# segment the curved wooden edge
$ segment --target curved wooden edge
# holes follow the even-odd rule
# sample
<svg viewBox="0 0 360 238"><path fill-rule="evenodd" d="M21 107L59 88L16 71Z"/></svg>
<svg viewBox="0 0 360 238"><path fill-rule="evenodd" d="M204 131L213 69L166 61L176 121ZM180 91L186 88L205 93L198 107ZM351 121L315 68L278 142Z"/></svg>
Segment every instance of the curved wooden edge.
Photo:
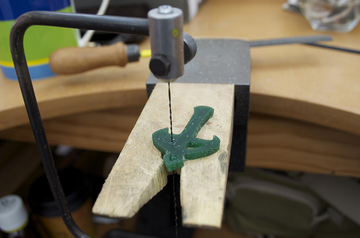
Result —
<svg viewBox="0 0 360 238"><path fill-rule="evenodd" d="M256 167L319 173L360 177L360 136L302 121L256 113L251 113L249 122L246 165ZM54 145L65 144L80 148L113 152L120 152L140 114L142 106L138 107L115 109L64 116L60 118L45 120L44 125L49 143ZM22 126L0 132L0 138L5 139L32 142L34 141L30 126Z"/></svg>
<svg viewBox="0 0 360 238"><path fill-rule="evenodd" d="M261 113L289 118L313 123L354 134L360 135L360 115L346 111L302 101L289 99L268 95L263 95L255 93L251 93L250 98L250 111L256 113ZM145 89L136 89L132 90L128 90L103 93L97 93L63 99L49 100L44 102L40 102L39 105L43 119L49 119L74 114L97 110L116 108L126 108L146 105L147 97ZM15 109L2 111L1 116L0 130L6 130L21 125L28 124L28 118L24 106L20 106Z"/></svg>
<svg viewBox="0 0 360 238"><path fill-rule="evenodd" d="M59 117L71 114L74 114L104 109L119 108L123 108L142 105L146 102L147 98L145 89L136 89L132 90L111 92L106 92L74 96L61 99L55 99L43 101L38 103L43 121L44 120ZM3 111L1 114L2 119L0 121L0 130L12 128L21 125L28 124L29 122L25 107L23 105L9 110Z"/></svg>
<svg viewBox="0 0 360 238"><path fill-rule="evenodd" d="M115 67L106 67L80 74L68 76L59 76L43 80L34 81L33 84L41 115L43 119L48 119L76 113L104 109L144 105L147 99L145 87L145 83L150 73L147 69L148 59L144 59L138 62L130 64L125 68ZM24 105L18 83L7 79L0 75L0 93L2 100L0 100L0 130L11 128L28 123L28 117ZM145 70L138 70L140 68Z"/></svg>
<svg viewBox="0 0 360 238"><path fill-rule="evenodd" d="M299 119L354 133L360 134L360 126L358 122L360 118L360 110L358 104L360 92L358 85L358 55L309 46L289 45L285 46L258 47L251 50L252 69L251 76L251 108L256 112L285 116L294 119L296 114ZM119 103L122 92L145 89L145 82L150 73L148 69L148 59L142 59L138 62L129 64L124 68L108 67L77 75L63 76L35 82L34 86L43 118L52 118L79 112L109 108L124 105ZM229 0L225 2L214 0L208 0L203 4L195 18L183 27L185 31L195 37L225 37L230 38L265 39L316 34L302 15L293 14L285 11L280 7L283 1L279 0L270 1L262 0L258 2ZM0 130L10 128L24 124L28 121L21 96L18 84L5 79L0 75ZM327 44L353 48L359 48L360 25L348 34L328 33L333 37L334 41ZM141 49L149 48L149 39L140 45ZM263 22L270 22L275 27L269 27ZM276 106L281 100L284 107ZM239 22L248 22L252 24L239 24ZM288 109L292 113L285 113ZM132 102L133 98L128 101Z"/></svg>
<svg viewBox="0 0 360 238"><path fill-rule="evenodd" d="M326 51L322 57L317 57L325 50L304 48L306 46L281 46L282 48L272 46L268 48L251 50L252 66L250 93L250 108L252 112L262 113L297 119L360 135L360 114L359 107L355 107L360 99L360 92L353 77L357 69L353 68L345 72L349 68L342 65L330 68L332 60L326 59L327 64L322 64L323 58L329 58L336 56L350 64L354 60L347 53L331 52ZM145 83L150 73L148 69L148 59L144 59L139 62L126 66L126 68L108 67L91 71L86 73L70 76L63 76L41 81L33 82L43 120L83 112L113 108L144 105L147 99L145 88ZM0 77L0 95L5 95L0 102L0 130L11 128L29 123L17 82L12 82ZM291 51L292 56L275 56L278 49L280 53L287 49ZM343 73L333 76L338 71ZM284 74L281 79L279 72Z"/></svg>
<svg viewBox="0 0 360 238"><path fill-rule="evenodd" d="M119 153L122 149L144 106L135 106L137 107L112 109L74 114L52 119L44 120L44 126L48 140L51 145L55 145L64 144L79 148ZM0 130L1 138L12 140L30 142L35 142L33 134L30 125L24 125L17 127L1 131Z"/></svg>
<svg viewBox="0 0 360 238"><path fill-rule="evenodd" d="M247 147L246 165L249 166L273 169L296 171L338 175L360 177L360 136L306 122L274 116L252 113L250 116L248 132Z"/></svg>
<svg viewBox="0 0 360 238"><path fill-rule="evenodd" d="M360 115L349 111L341 110L339 108L329 107L309 102L287 98L285 99L281 97L268 95L263 95L255 93L252 93L250 103L250 111L256 113L260 113L288 118L312 123L346 132L353 134L360 135Z"/></svg>

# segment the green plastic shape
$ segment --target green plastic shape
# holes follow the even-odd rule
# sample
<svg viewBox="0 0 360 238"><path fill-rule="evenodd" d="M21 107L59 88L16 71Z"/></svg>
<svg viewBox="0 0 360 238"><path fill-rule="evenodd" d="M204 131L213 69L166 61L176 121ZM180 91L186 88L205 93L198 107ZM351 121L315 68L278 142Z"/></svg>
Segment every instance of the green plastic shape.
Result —
<svg viewBox="0 0 360 238"><path fill-rule="evenodd" d="M194 108L194 113L184 129L180 134L173 134L173 139L171 142L171 136L168 131L168 128L161 129L153 133L152 137L154 146L162 153L164 162L168 172L175 170L184 166L184 160L192 160L208 156L219 150L220 144L220 139L214 135L212 140L207 140L196 138L197 134L206 122L213 116L214 110L213 108L206 106L199 106Z"/></svg>

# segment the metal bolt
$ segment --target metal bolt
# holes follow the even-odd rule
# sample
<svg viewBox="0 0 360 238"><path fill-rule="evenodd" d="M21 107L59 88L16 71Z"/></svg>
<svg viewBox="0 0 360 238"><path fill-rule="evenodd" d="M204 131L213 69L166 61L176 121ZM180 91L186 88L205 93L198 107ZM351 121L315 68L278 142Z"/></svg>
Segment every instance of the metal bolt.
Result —
<svg viewBox="0 0 360 238"><path fill-rule="evenodd" d="M163 14L169 14L173 12L173 10L172 6L168 5L162 5L158 7L158 13Z"/></svg>
<svg viewBox="0 0 360 238"><path fill-rule="evenodd" d="M156 76L166 76L169 72L171 64L171 63L167 58L165 55L160 54L156 54L152 56L149 66L152 73Z"/></svg>

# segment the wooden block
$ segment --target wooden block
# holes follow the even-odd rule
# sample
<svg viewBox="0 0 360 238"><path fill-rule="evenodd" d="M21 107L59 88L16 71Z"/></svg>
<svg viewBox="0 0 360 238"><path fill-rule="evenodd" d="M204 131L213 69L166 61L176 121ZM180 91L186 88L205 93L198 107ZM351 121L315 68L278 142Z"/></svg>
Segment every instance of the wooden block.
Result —
<svg viewBox="0 0 360 238"><path fill-rule="evenodd" d="M220 228L222 219L224 200L225 195L229 161L231 147L232 131L234 91L234 85L205 85L210 88L205 89L201 85L198 91L199 96L201 100L195 102L190 98L187 97L178 101L173 100L178 104L190 105L205 104L214 108L214 115L198 134L198 138L212 139L212 135L216 135L221 139L219 152L204 158L190 161L187 161L185 165L181 170L180 187L180 191L183 221L183 226L202 226Z"/></svg>
<svg viewBox="0 0 360 238"><path fill-rule="evenodd" d="M214 116L203 126L197 137L204 139L212 139L213 135L219 136L221 142L219 151L212 155L205 158L185 162L185 166L181 170L181 203L183 210L183 224L190 226L220 227L221 225L231 141L234 100L234 85L198 84L181 84L175 83L171 85L173 117L173 129L175 134L180 134L193 114L195 106L204 105L214 108ZM155 88L130 135L119 157L108 177L98 198L93 208L93 213L115 217L132 217L138 210L142 206L164 187L167 182L167 172L160 153L152 143L152 133L158 130L169 126L169 115L167 85L159 82Z"/></svg>

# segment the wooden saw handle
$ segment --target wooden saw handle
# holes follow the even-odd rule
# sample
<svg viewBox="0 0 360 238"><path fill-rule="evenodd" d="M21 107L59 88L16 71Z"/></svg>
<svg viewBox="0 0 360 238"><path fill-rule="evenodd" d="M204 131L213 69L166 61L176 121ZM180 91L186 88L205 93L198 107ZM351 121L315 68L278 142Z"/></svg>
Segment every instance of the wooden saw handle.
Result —
<svg viewBox="0 0 360 238"><path fill-rule="evenodd" d="M117 43L109 46L105 46L93 48L87 47L84 48L74 47L65 48L54 51L50 56L49 61L50 66L53 72L59 74L74 74L83 72L100 67L116 65L117 66L124 66L128 63L126 46L122 41Z"/></svg>

